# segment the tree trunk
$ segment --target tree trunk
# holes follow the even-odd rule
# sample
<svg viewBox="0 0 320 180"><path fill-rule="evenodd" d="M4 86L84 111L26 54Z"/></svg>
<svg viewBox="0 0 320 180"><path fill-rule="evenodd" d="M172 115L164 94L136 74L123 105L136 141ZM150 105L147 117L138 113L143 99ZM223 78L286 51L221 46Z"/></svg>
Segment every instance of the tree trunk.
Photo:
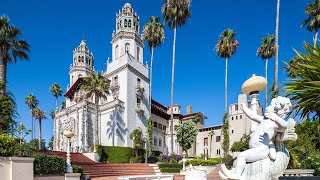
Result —
<svg viewBox="0 0 320 180"><path fill-rule="evenodd" d="M273 89L276 93L278 86L278 56L279 52L278 54L279 48L278 40L279 26L279 16L280 10L279 12L280 8L280 0L277 0L276 15L276 23L275 38L275 42L276 50L275 54L274 69L274 89Z"/></svg>
<svg viewBox="0 0 320 180"><path fill-rule="evenodd" d="M265 107L265 111L268 103L268 59L266 59L265 70L265 77L267 82L265 90L265 106L264 109Z"/></svg>
<svg viewBox="0 0 320 180"><path fill-rule="evenodd" d="M227 100L228 102L227 92L228 94L228 58L226 58L225 69L225 113L229 112L228 111L228 107L227 109L228 104Z"/></svg>
<svg viewBox="0 0 320 180"><path fill-rule="evenodd" d="M316 29L314 40L314 45L318 44L317 43L318 37L318 29Z"/></svg>
<svg viewBox="0 0 320 180"><path fill-rule="evenodd" d="M56 110L58 110L58 97L56 97Z"/></svg>
<svg viewBox="0 0 320 180"><path fill-rule="evenodd" d="M94 139L93 137L94 151L92 152L96 152L96 147L97 133L98 117L98 103L99 99L97 95L95 93L95 121L93 125L93 129Z"/></svg>
<svg viewBox="0 0 320 180"><path fill-rule="evenodd" d="M41 131L42 133L41 124L41 119L39 119L39 134L38 138L39 150L42 150L42 142L41 144L42 140L42 136Z"/></svg>
<svg viewBox="0 0 320 180"><path fill-rule="evenodd" d="M2 88L0 90L0 94L2 94L6 93L6 77L7 71L6 73L7 69L7 61L3 60L0 55L1 60L0 58L0 83L4 82L2 83L4 83Z"/></svg>
<svg viewBox="0 0 320 180"><path fill-rule="evenodd" d="M171 97L170 102L171 110L170 114L171 116L170 120L171 118L171 126L170 130L171 132L171 154L173 154L173 151L174 147L173 149L174 144L173 139L173 112L174 96L174 79L175 63L175 54L176 38L176 26L174 29L174 34L173 49L172 66L172 73L171 90Z"/></svg>
<svg viewBox="0 0 320 180"><path fill-rule="evenodd" d="M152 69L153 61L154 47L152 47L151 50L151 55L150 70L150 82L149 87L150 85L149 90L149 111L150 109L149 114L149 118L151 118L152 114L151 110L152 108Z"/></svg>
<svg viewBox="0 0 320 180"><path fill-rule="evenodd" d="M32 128L31 136L31 140L35 139L34 138L34 119L32 115L32 109L30 110L32 121L32 126L31 130Z"/></svg>

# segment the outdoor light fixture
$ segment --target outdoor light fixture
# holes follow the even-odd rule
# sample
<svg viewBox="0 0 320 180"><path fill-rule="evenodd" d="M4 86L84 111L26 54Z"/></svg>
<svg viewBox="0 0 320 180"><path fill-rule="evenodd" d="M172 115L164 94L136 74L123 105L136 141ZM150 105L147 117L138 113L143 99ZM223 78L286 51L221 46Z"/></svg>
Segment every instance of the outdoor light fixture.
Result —
<svg viewBox="0 0 320 180"><path fill-rule="evenodd" d="M71 164L70 146L70 140L74 135L74 133L69 130L65 130L63 134L67 137L67 155L66 168L66 172L68 173L72 173L73 171Z"/></svg>

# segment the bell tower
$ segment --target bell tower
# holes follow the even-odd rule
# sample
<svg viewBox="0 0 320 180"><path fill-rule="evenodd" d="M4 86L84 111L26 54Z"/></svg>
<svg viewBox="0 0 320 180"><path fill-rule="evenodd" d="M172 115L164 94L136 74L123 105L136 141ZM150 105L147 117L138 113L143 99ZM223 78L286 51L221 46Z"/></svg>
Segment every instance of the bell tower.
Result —
<svg viewBox="0 0 320 180"><path fill-rule="evenodd" d="M72 86L74 82L76 82L79 77L86 77L91 76L91 75L94 70L93 64L94 62L94 57L92 53L93 52L90 52L88 47L84 39L83 39L78 47L74 49L73 54L73 62L70 68L69 75L70 73L70 87Z"/></svg>
<svg viewBox="0 0 320 180"><path fill-rule="evenodd" d="M139 62L142 63L143 58L143 43L141 39L139 34L140 26L140 19L129 3L126 3L123 7L121 11L119 9L119 11L116 15L116 30L113 32L112 37L112 49L113 55L112 60L116 60L127 54L134 59Z"/></svg>

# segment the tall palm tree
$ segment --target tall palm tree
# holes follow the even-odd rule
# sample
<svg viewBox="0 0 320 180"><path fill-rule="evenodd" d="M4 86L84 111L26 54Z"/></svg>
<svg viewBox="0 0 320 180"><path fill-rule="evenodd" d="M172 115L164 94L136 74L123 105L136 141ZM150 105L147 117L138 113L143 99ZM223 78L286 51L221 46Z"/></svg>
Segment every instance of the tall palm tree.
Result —
<svg viewBox="0 0 320 180"><path fill-rule="evenodd" d="M56 111L58 108L58 97L61 96L62 96L62 90L58 84L56 83L55 83L51 85L50 90L50 91L55 98L56 100Z"/></svg>
<svg viewBox="0 0 320 180"><path fill-rule="evenodd" d="M239 45L239 43L235 38L236 33L231 29L226 29L220 34L220 38L216 44L215 47L217 55L221 57L221 58L225 58L225 108L224 110L226 114L227 112L227 107L228 101L227 103L228 81L228 61L236 51Z"/></svg>
<svg viewBox="0 0 320 180"><path fill-rule="evenodd" d="M54 138L55 130L56 126L55 128L56 124L55 123L55 118L56 110L52 109L50 111L50 116L53 121L53 134L52 138ZM53 145L54 148L55 146L55 141L52 141Z"/></svg>
<svg viewBox="0 0 320 180"><path fill-rule="evenodd" d="M275 38L275 42L276 50L275 54L274 69L274 77L273 90L275 94L275 96L277 96L278 88L278 57L279 45L278 40L279 26L280 4L280 0L277 0L276 13L276 21Z"/></svg>
<svg viewBox="0 0 320 180"><path fill-rule="evenodd" d="M208 135L210 136L210 157L211 159L212 145L212 139L215 133L213 129L212 131L210 131Z"/></svg>
<svg viewBox="0 0 320 180"><path fill-rule="evenodd" d="M39 150L42 150L42 127L41 123L42 125L42 120L47 119L47 118L44 111L43 111L39 108L37 107L33 109L33 114L35 118L39 121L39 125L38 129L39 131L38 140L39 146Z"/></svg>
<svg viewBox="0 0 320 180"><path fill-rule="evenodd" d="M148 46L150 47L151 53L150 73L149 93L149 119L151 116L151 110L152 90L152 70L154 50L157 46L161 46L162 43L164 39L164 31L163 24L160 23L159 18L160 17L150 16L150 22L149 22L144 26L143 31L142 39L143 41L147 40Z"/></svg>
<svg viewBox="0 0 320 180"><path fill-rule="evenodd" d="M307 14L308 18L302 22L301 27L305 27L306 25L306 29L311 32L314 30L315 31L314 42L316 42L318 38L318 30L320 27L320 0L316 0L313 2L308 4L308 5L305 9L305 13Z"/></svg>
<svg viewBox="0 0 320 180"><path fill-rule="evenodd" d="M261 40L261 45L257 50L257 56L261 57L262 59L266 61L265 68L265 77L268 83L268 60L274 56L275 54L276 49L275 46L275 36L273 35L267 35L266 37ZM268 97L268 86L266 86L265 93L265 108L267 107Z"/></svg>
<svg viewBox="0 0 320 180"><path fill-rule="evenodd" d="M169 24L168 25L169 29L174 29L173 52L172 61L172 73L171 88L170 99L171 113L170 111L171 119L171 124L170 128L171 134L171 153L173 153L173 114L174 94L174 81L175 61L176 37L177 26L178 27L182 27L191 16L191 10L190 8L191 4L191 0L166 0L161 10L163 15L164 21Z"/></svg>
<svg viewBox="0 0 320 180"><path fill-rule="evenodd" d="M30 93L25 99L25 102L28 106L29 107L32 120L32 136L31 138L33 141L34 137L34 117L32 112L34 108L36 108L39 103L39 102L34 95Z"/></svg>
<svg viewBox="0 0 320 180"><path fill-rule="evenodd" d="M10 21L8 17L4 15L1 15L0 18L0 82L6 82L7 70L7 64L10 63L16 63L18 58L22 60L28 60L29 58L28 54L29 50L29 45L26 41L22 40L18 40L21 35L21 30L11 25L10 26ZM0 93L5 93L6 91L6 84L1 90L0 88Z"/></svg>
<svg viewBox="0 0 320 180"><path fill-rule="evenodd" d="M93 73L91 77L85 79L84 83L81 87L85 92L83 96L86 98L89 98L94 97L95 109L95 122L93 122L93 126L94 138L93 142L94 144L94 152L96 152L97 131L98 119L98 107L99 99L106 99L109 93L109 81L99 73L100 74L94 73Z"/></svg>

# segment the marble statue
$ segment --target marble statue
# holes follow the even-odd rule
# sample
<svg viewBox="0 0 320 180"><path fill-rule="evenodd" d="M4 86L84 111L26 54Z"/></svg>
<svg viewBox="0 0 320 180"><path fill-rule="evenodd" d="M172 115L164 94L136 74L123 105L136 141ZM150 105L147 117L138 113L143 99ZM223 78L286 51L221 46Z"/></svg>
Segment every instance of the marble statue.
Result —
<svg viewBox="0 0 320 180"><path fill-rule="evenodd" d="M255 179L264 180L277 179L286 168L289 162L289 155L283 144L283 140L296 140L297 136L294 129L295 121L291 118L285 122L285 118L290 111L291 103L289 98L279 96L276 98L272 99L271 104L266 109L264 116L259 115L247 107L246 104L241 104L242 111L253 121L257 122L258 125L254 132L250 135L249 145L249 149L238 154L236 161L235 160L233 170L228 170L224 164L221 167L223 172L219 172L220 176L224 179L247 180Z"/></svg>

